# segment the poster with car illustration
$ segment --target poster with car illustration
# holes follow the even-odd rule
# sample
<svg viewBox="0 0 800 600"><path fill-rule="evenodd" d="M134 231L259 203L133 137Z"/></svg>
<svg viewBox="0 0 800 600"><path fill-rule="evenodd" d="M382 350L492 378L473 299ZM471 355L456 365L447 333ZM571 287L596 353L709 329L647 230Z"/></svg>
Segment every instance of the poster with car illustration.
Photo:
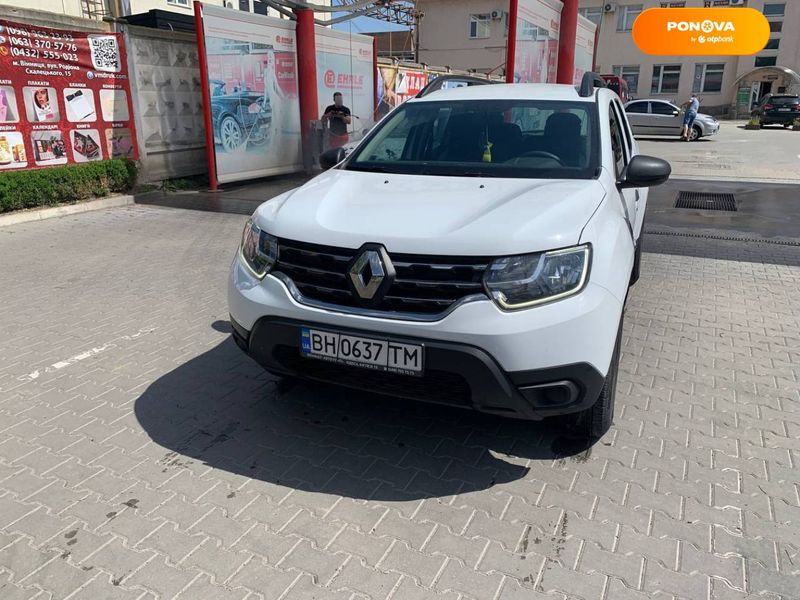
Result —
<svg viewBox="0 0 800 600"><path fill-rule="evenodd" d="M295 172L302 169L300 113L297 87L295 22L203 4L202 9L207 71L205 75L210 101L205 110L210 111L214 143L214 156L218 181L222 183L281 173Z"/></svg>

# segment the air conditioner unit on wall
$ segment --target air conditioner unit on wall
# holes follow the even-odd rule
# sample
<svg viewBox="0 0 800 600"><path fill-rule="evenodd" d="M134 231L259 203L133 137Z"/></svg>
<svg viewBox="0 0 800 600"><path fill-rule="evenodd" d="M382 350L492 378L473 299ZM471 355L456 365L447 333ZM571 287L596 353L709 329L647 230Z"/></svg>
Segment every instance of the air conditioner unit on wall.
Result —
<svg viewBox="0 0 800 600"><path fill-rule="evenodd" d="M493 10L491 13L491 18L494 20L498 20L502 19L503 15L503 11L499 10Z"/></svg>
<svg viewBox="0 0 800 600"><path fill-rule="evenodd" d="M742 6L746 4L746 0L730 0L730 5L733 6Z"/></svg>
<svg viewBox="0 0 800 600"><path fill-rule="evenodd" d="M603 12L606 13L611 13L615 12L617 7L616 3L612 2L606 2L603 6Z"/></svg>

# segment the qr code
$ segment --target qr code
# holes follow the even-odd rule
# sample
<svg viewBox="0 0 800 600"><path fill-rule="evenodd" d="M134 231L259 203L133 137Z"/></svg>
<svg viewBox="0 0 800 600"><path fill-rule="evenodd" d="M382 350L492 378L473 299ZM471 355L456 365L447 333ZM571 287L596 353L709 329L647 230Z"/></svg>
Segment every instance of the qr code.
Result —
<svg viewBox="0 0 800 600"><path fill-rule="evenodd" d="M91 59L95 70L100 71L113 72L117 72L121 71L121 66L120 55L116 37L112 36L88 36L90 47Z"/></svg>

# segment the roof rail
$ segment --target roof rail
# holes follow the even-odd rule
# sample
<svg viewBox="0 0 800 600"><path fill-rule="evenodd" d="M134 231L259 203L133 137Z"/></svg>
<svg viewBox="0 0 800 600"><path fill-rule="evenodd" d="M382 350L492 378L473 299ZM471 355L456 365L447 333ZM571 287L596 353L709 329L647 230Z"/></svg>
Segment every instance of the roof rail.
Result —
<svg viewBox="0 0 800 600"><path fill-rule="evenodd" d="M579 90L579 95L582 97L589 97L593 95L595 87L607 87L604 79L594 72L587 72L583 75Z"/></svg>

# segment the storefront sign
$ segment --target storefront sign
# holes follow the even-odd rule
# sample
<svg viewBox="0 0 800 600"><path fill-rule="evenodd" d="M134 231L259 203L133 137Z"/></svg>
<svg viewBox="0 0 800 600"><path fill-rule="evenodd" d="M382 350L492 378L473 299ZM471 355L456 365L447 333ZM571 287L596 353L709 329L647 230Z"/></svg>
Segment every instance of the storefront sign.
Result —
<svg viewBox="0 0 800 600"><path fill-rule="evenodd" d="M202 8L206 72L201 74L209 89L210 105L203 108L209 112L213 133L213 158L215 162L217 180L222 183L282 173L295 172L302 169L299 107L296 64L295 22L204 4Z"/></svg>
<svg viewBox="0 0 800 600"><path fill-rule="evenodd" d="M66 31L0 20L0 169L34 168L85 162L111 158L137 158L126 55L122 35Z"/></svg>

